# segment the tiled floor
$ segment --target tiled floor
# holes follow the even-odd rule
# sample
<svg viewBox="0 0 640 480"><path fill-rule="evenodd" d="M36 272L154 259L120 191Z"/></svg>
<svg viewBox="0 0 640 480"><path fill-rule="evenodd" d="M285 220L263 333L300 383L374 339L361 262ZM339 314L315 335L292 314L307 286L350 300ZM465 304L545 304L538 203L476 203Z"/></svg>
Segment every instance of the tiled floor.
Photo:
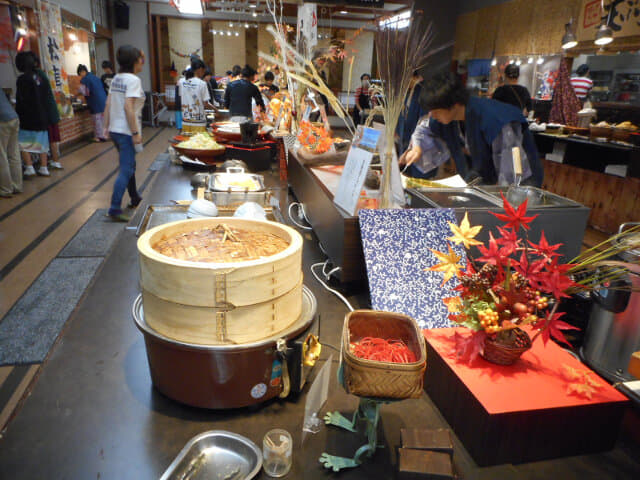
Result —
<svg viewBox="0 0 640 480"><path fill-rule="evenodd" d="M4 319L5 315L97 209L108 207L112 188L118 167L117 152L110 143L85 143L71 148L61 159L65 169L61 171L52 170L52 177L38 177L24 181L24 193L9 199L0 199L0 319ZM4 428L29 390L29 386L37 377L40 364L0 366L0 431ZM153 180L152 173L148 169L158 154L164 151L168 145L167 140L175 134L174 128L158 129L146 128L143 132L143 139L146 144L144 151L137 156L137 178L139 187ZM126 195L123 204L129 203Z"/></svg>

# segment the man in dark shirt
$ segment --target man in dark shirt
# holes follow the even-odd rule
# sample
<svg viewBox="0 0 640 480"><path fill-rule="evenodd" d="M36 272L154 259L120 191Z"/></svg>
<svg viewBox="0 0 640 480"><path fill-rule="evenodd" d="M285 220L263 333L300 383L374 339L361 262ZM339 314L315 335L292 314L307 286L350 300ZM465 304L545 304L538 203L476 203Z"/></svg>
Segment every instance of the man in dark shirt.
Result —
<svg viewBox="0 0 640 480"><path fill-rule="evenodd" d="M509 64L505 69L505 75L506 79L505 84L497 88L494 92L492 98L496 100L516 106L522 111L525 117L532 108L531 95L526 87L517 84L519 76L520 70L518 66L514 64Z"/></svg>
<svg viewBox="0 0 640 480"><path fill-rule="evenodd" d="M106 93L108 94L112 79L115 75L112 64L109 60L104 60L101 65L104 73L102 74L101 79Z"/></svg>
<svg viewBox="0 0 640 480"><path fill-rule="evenodd" d="M258 87L251 82L256 75L256 71L247 64L241 74L241 78L230 83L226 89L224 102L226 108L230 110L231 121L241 123L252 119L252 97L263 113L265 109L264 103Z"/></svg>

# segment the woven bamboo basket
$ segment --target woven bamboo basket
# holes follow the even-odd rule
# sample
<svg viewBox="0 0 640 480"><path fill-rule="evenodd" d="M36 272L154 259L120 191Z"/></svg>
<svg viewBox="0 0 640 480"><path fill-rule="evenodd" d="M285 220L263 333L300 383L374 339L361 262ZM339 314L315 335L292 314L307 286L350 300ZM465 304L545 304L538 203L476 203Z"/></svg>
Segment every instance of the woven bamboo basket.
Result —
<svg viewBox="0 0 640 480"><path fill-rule="evenodd" d="M484 359L492 363L503 365L511 365L517 361L523 353L531 348L531 341L529 335L518 327L514 332L516 337L513 344L506 344L490 337L486 338L483 351L481 355Z"/></svg>
<svg viewBox="0 0 640 480"><path fill-rule="evenodd" d="M262 340L286 329L300 317L302 306L302 284L303 278L301 266L302 239L299 233L284 225L273 222L225 217L194 219L161 225L144 233L138 240L140 279L146 321L154 330L176 340L207 345L240 344ZM212 263L184 260L161 254L152 247L162 240L208 228L214 228L221 224L246 231L267 233L285 239L288 245L283 251L267 257L230 263Z"/></svg>
<svg viewBox="0 0 640 480"><path fill-rule="evenodd" d="M346 315L343 328L342 345L342 354L344 385L348 393L366 397L401 399L410 398L419 398L422 394L424 374L426 367L426 350L424 338L416 322L411 317L397 313L367 310L356 310ZM350 344L368 336L381 338L402 340L414 354L418 361L402 364L367 360L357 357L351 352Z"/></svg>

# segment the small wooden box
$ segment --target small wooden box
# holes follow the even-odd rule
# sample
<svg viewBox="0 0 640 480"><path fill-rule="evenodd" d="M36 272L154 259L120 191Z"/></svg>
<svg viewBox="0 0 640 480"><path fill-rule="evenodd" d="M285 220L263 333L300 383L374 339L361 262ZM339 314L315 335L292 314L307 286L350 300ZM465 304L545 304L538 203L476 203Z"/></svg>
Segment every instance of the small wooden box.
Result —
<svg viewBox="0 0 640 480"><path fill-rule="evenodd" d="M402 448L409 449L427 450L443 452L453 455L453 445L450 430L446 429L401 429Z"/></svg>
<svg viewBox="0 0 640 480"><path fill-rule="evenodd" d="M455 478L451 457L448 453L399 448L399 469L398 480L449 480Z"/></svg>

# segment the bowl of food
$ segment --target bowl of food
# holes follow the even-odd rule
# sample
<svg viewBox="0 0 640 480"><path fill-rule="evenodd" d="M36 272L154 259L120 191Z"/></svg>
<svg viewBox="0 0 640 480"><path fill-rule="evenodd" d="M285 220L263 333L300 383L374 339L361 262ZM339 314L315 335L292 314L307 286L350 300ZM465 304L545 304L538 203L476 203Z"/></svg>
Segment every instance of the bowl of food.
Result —
<svg viewBox="0 0 640 480"><path fill-rule="evenodd" d="M611 125L604 121L595 124L591 124L589 129L591 138L599 138L610 139L613 133L613 129Z"/></svg>
<svg viewBox="0 0 640 480"><path fill-rule="evenodd" d="M613 127L612 138L615 140L627 142L629 141L632 134L638 132L639 128L635 125L629 121L625 121L618 124Z"/></svg>
<svg viewBox="0 0 640 480"><path fill-rule="evenodd" d="M182 155L192 159L196 159L209 164L214 163L214 159L224 153L226 149L226 147L217 143L211 136L205 133L199 133L186 140L176 144L173 148Z"/></svg>

